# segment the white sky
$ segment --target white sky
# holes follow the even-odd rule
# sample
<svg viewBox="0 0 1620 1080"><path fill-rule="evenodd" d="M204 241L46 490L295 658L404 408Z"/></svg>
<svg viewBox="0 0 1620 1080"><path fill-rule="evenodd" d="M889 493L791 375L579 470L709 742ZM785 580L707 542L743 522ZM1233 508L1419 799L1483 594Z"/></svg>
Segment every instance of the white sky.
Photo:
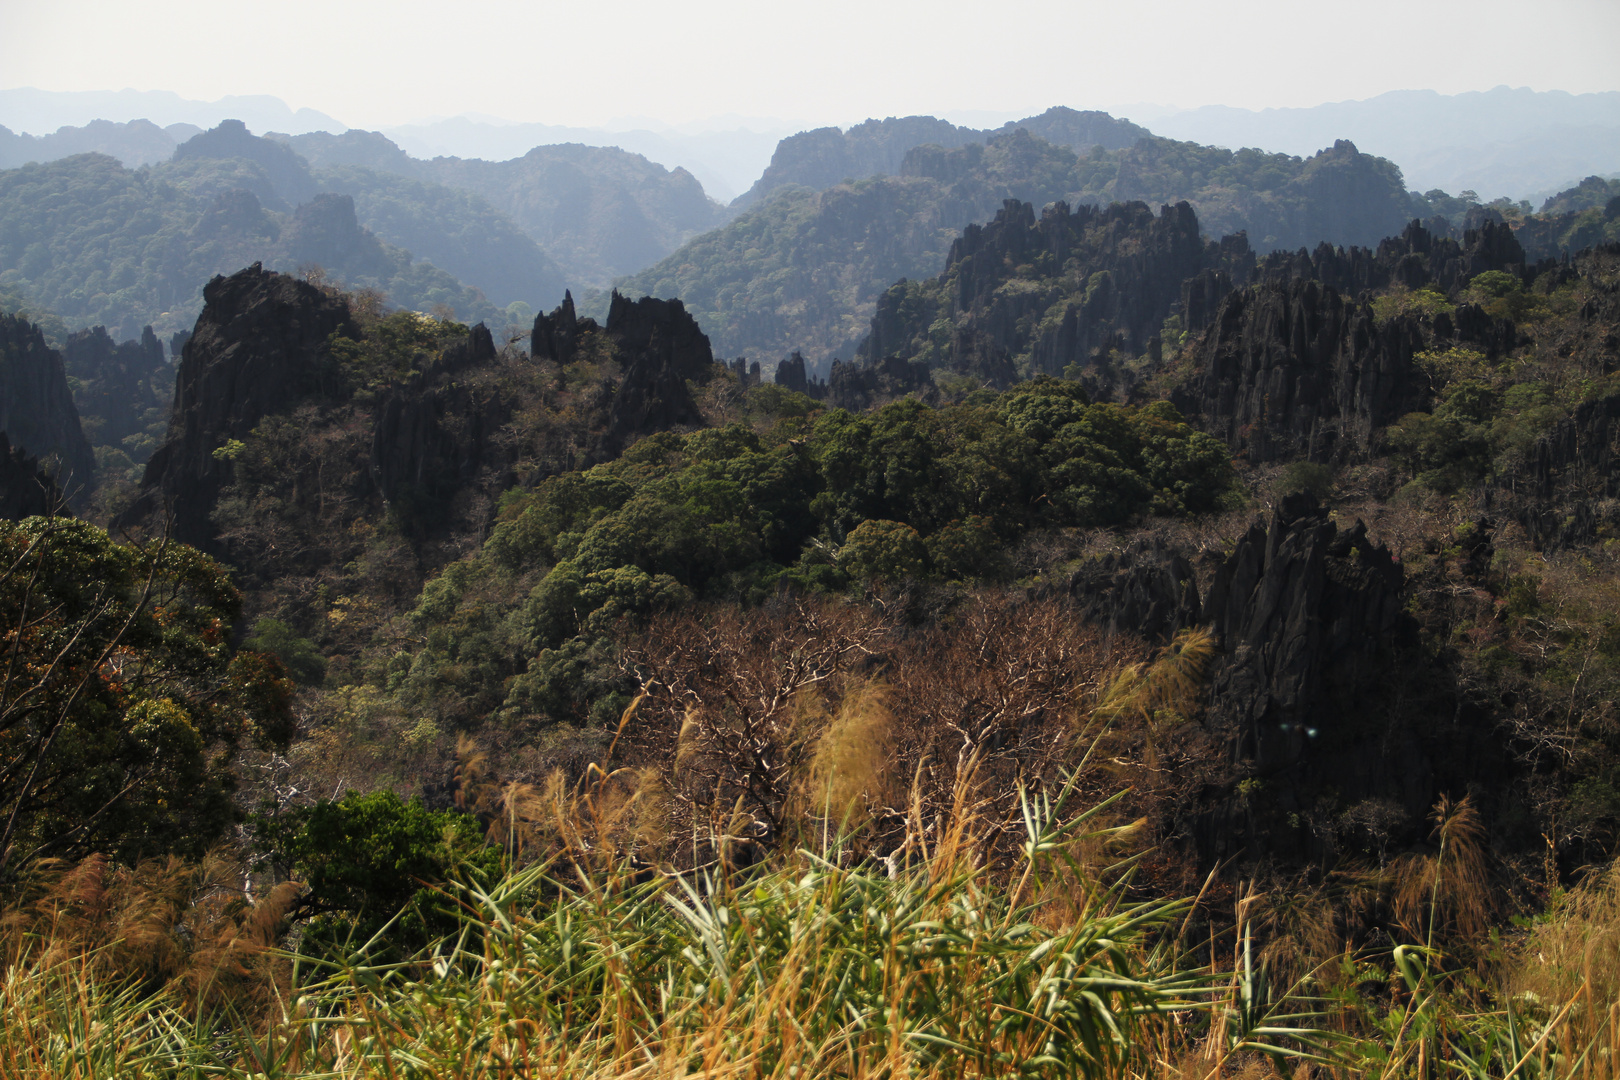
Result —
<svg viewBox="0 0 1620 1080"><path fill-rule="evenodd" d="M1351 0L1164 0L1154 5L1084 0L817 0L795 3L730 0L462 0L284 0L268 5L206 0L0 0L0 86L66 90L168 90L202 101L233 94L269 94L365 128L472 111L522 121L586 125L634 114L678 124L727 113L815 123L847 123L871 116L982 110L1024 115L1056 104L1103 109L1134 101L1170 105L1307 106L1401 89L1485 90L1501 84L1577 93L1620 89L1620 0Z"/></svg>

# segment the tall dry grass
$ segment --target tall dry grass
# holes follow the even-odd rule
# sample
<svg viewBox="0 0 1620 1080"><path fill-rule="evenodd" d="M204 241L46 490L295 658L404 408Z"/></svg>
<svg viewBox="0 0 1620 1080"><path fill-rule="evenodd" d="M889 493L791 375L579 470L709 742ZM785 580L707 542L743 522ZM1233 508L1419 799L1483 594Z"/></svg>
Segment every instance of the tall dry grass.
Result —
<svg viewBox="0 0 1620 1080"><path fill-rule="evenodd" d="M243 866L219 852L192 863L171 857L118 868L96 854L75 865L39 864L17 887L0 925L0 1077L172 1076L178 1063L203 1053L209 1031L221 1024L245 1032L264 1031L275 1004L290 986L291 968L277 951L297 888L288 882L251 898L244 890Z"/></svg>

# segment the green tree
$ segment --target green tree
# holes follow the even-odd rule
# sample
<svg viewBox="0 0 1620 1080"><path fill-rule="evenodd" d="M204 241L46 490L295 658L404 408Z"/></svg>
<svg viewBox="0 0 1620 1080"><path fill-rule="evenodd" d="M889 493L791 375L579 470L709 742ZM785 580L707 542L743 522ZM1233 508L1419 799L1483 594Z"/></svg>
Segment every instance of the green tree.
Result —
<svg viewBox="0 0 1620 1080"><path fill-rule="evenodd" d="M852 531L839 552L838 562L856 577L894 582L923 576L927 563L927 550L916 530L902 522L882 520L867 520Z"/></svg>
<svg viewBox="0 0 1620 1080"><path fill-rule="evenodd" d="M318 649L310 639L299 636L287 623L266 617L255 622L252 634L243 641L241 648L276 656L286 667L296 681L308 685L319 685L324 677L326 664Z"/></svg>
<svg viewBox="0 0 1620 1080"><path fill-rule="evenodd" d="M453 810L429 811L420 800L404 801L390 790L350 793L338 801L327 800L254 819L255 840L264 859L307 888L293 915L311 920L305 930L305 944L336 951L364 944L388 926L387 945L396 954L407 956L456 927L454 904L437 889L456 875L497 874L502 862L499 850L485 846L477 819Z"/></svg>
<svg viewBox="0 0 1620 1080"><path fill-rule="evenodd" d="M0 615L7 634L0 701L0 867L16 866L41 856L74 857L99 849L124 860L168 852L198 854L234 823L232 760L243 742L283 747L292 735L291 680L275 656L230 649L228 628L240 609L240 597L222 566L194 549L162 540L140 545L117 544L100 528L75 520L35 518L0 525Z"/></svg>

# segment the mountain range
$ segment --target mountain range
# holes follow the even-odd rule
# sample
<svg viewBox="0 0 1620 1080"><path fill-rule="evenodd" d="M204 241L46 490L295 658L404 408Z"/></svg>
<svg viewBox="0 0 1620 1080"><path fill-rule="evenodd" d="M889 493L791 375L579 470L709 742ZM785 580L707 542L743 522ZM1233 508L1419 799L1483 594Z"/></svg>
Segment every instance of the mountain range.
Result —
<svg viewBox="0 0 1620 1080"><path fill-rule="evenodd" d="M507 159L416 155L384 133L350 129L299 131L314 119L260 101L239 102L283 122L288 130L258 135L238 119L206 129L173 117L179 100L124 95L78 103L164 106L157 119L99 120L42 135L0 131L0 211L14 226L0 241L0 286L8 307L62 320L63 332L102 323L127 340L149 323L165 339L191 324L207 275L256 261L289 271L314 263L349 286L379 289L391 303L424 310L440 306L509 334L574 289L581 312L604 317L609 293L680 295L700 317L720 355L755 357L770 367L800 349L813 373L853 354L881 294L896 281L934 276L959 230L989 221L1008 198L1033 204L1190 203L1208 240L1243 233L1254 251L1372 244L1416 217L1443 234L1509 215L1526 227L1535 207L1502 199L1488 206L1471 192L1413 191L1398 162L1345 139L1311 142L1332 124L1378 137L1432 130L1436 145L1464 146L1489 137L1558 139L1611 116L1614 95L1549 95L1503 89L1482 95L1406 94L1310 110L1195 110L1154 121L1180 131L1201 124L1211 133L1205 143L1175 140L1108 113L1059 108L978 129L927 115L800 131L780 140L748 189L727 204L714 200L695 174L619 147L549 142ZM1596 175L1565 192L1581 194L1525 233L1526 245L1553 254L1605 233L1603 220L1575 221L1576 209L1600 216L1611 185ZM414 138L540 138L588 131L463 120L419 126ZM1305 154L1222 148L1255 133ZM38 93L7 92L18 109L74 103ZM1508 117L1497 131L1479 118L1494 107ZM126 253L115 272L99 263L112 248ZM46 205L54 189L74 205L71 213ZM1389 118L1404 109L1412 116L1402 128Z"/></svg>
<svg viewBox="0 0 1620 1080"><path fill-rule="evenodd" d="M1445 95L1431 90L1398 90L1362 100L1330 102L1307 108L1244 109L1217 105L1188 109L1138 104L1109 110L1116 116L1128 115L1161 136L1236 149L1248 147L1306 156L1342 138L1401 165L1409 184L1419 190L1476 191L1485 202L1501 196L1537 202L1587 175L1620 175L1620 92L1576 94L1499 86L1490 90ZM777 119L728 116L674 127L640 117L600 126L572 126L463 115L382 127L382 132L413 156L507 159L521 156L534 146L570 142L623 149L669 168L684 167L719 201L729 202L758 180L779 140L810 127ZM272 96L238 96L205 103L165 92L55 92L20 88L0 91L0 125L41 136L101 119L116 122L144 119L161 128L184 124L199 130L236 117L256 131L342 133L346 124L312 109L294 109ZM956 113L982 125L990 114Z"/></svg>
<svg viewBox="0 0 1620 1080"><path fill-rule="evenodd" d="M1337 139L1352 139L1362 150L1399 162L1410 186L1419 190L1476 191L1486 200L1501 196L1537 202L1581 177L1620 174L1620 92L1579 94L1500 86L1488 91L1443 95L1431 90L1398 90L1364 100L1328 103L1309 108L1240 109L1224 106L1208 106L1154 117L1150 124L1160 135L1234 148L1249 146L1304 156Z"/></svg>

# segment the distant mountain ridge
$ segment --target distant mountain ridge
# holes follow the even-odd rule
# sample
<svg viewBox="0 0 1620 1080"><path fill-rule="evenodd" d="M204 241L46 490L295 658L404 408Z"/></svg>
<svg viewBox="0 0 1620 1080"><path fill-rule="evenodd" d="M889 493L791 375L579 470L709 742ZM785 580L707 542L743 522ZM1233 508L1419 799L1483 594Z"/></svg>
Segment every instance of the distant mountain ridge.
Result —
<svg viewBox="0 0 1620 1080"><path fill-rule="evenodd" d="M295 205L261 164L247 159L196 156L162 166L130 171L106 155L86 154L0 172L0 288L25 299L27 310L52 312L72 328L105 325L121 340L138 337L143 323L165 336L190 327L201 305L203 287L211 277L259 261L293 270L316 265L350 286L380 288L396 303L419 310L442 304L466 319L494 318L498 309L448 273L379 238L358 221L353 196L327 191Z"/></svg>
<svg viewBox="0 0 1620 1080"><path fill-rule="evenodd" d="M1363 100L1329 103L1309 108L1250 110L1210 105L1159 117L1152 122L1157 134L1231 148L1262 147L1269 151L1302 154L1341 138L1355 141L1364 151L1397 160L1414 189L1475 190L1486 200L1503 195L1523 199L1567 186L1584 175L1620 172L1620 92L1580 94L1500 86L1489 91L1444 95L1428 90L1399 90Z"/></svg>
<svg viewBox="0 0 1620 1080"><path fill-rule="evenodd" d="M637 271L671 252L691 238L723 223L730 216L726 208L708 197L696 179L683 168L669 169L620 149L567 144L535 147L521 157L499 162L454 158L414 159L381 133L353 129L340 135L317 133L277 137L316 167L356 166L473 192L510 217L560 265L571 285L605 288L617 277ZM549 296L536 298L547 305L559 298Z"/></svg>
<svg viewBox="0 0 1620 1080"><path fill-rule="evenodd" d="M1037 116L1008 122L999 129L985 130L961 127L930 115L868 120L844 130L828 127L801 132L782 140L760 180L733 203L733 209L747 209L781 188L795 184L821 191L846 180L898 174L908 152L921 145L937 145L949 150L971 143L984 143L992 136L1021 128L1056 145L1084 153L1094 146L1120 150L1153 133L1138 125L1098 112L1055 107Z"/></svg>
<svg viewBox="0 0 1620 1080"><path fill-rule="evenodd" d="M314 130L343 131L347 125L324 113L308 108L294 109L278 98L268 95L231 95L210 102L184 98L170 91L51 91L24 87L0 90L0 120L13 129L41 135L66 127L87 125L98 119L118 123L143 119L161 127L184 123L200 130L211 128L228 119L239 119L255 130L280 130L298 132Z"/></svg>
<svg viewBox="0 0 1620 1080"><path fill-rule="evenodd" d="M15 168L33 162L46 162L81 153L102 153L116 158L128 168L170 161L178 146L202 130L191 124L177 124L161 127L144 118L123 123L97 119L81 127L62 127L47 136L13 132L10 128L0 125L0 169Z"/></svg>
<svg viewBox="0 0 1620 1080"><path fill-rule="evenodd" d="M538 123L499 123L463 116L441 120L381 128L382 133L416 158L455 157L498 161L521 157L535 146L571 143L618 148L670 168L683 167L701 183L706 193L722 203L729 203L760 177L779 141L797 129L778 124L759 129L729 125L695 132L640 128L627 130Z"/></svg>

